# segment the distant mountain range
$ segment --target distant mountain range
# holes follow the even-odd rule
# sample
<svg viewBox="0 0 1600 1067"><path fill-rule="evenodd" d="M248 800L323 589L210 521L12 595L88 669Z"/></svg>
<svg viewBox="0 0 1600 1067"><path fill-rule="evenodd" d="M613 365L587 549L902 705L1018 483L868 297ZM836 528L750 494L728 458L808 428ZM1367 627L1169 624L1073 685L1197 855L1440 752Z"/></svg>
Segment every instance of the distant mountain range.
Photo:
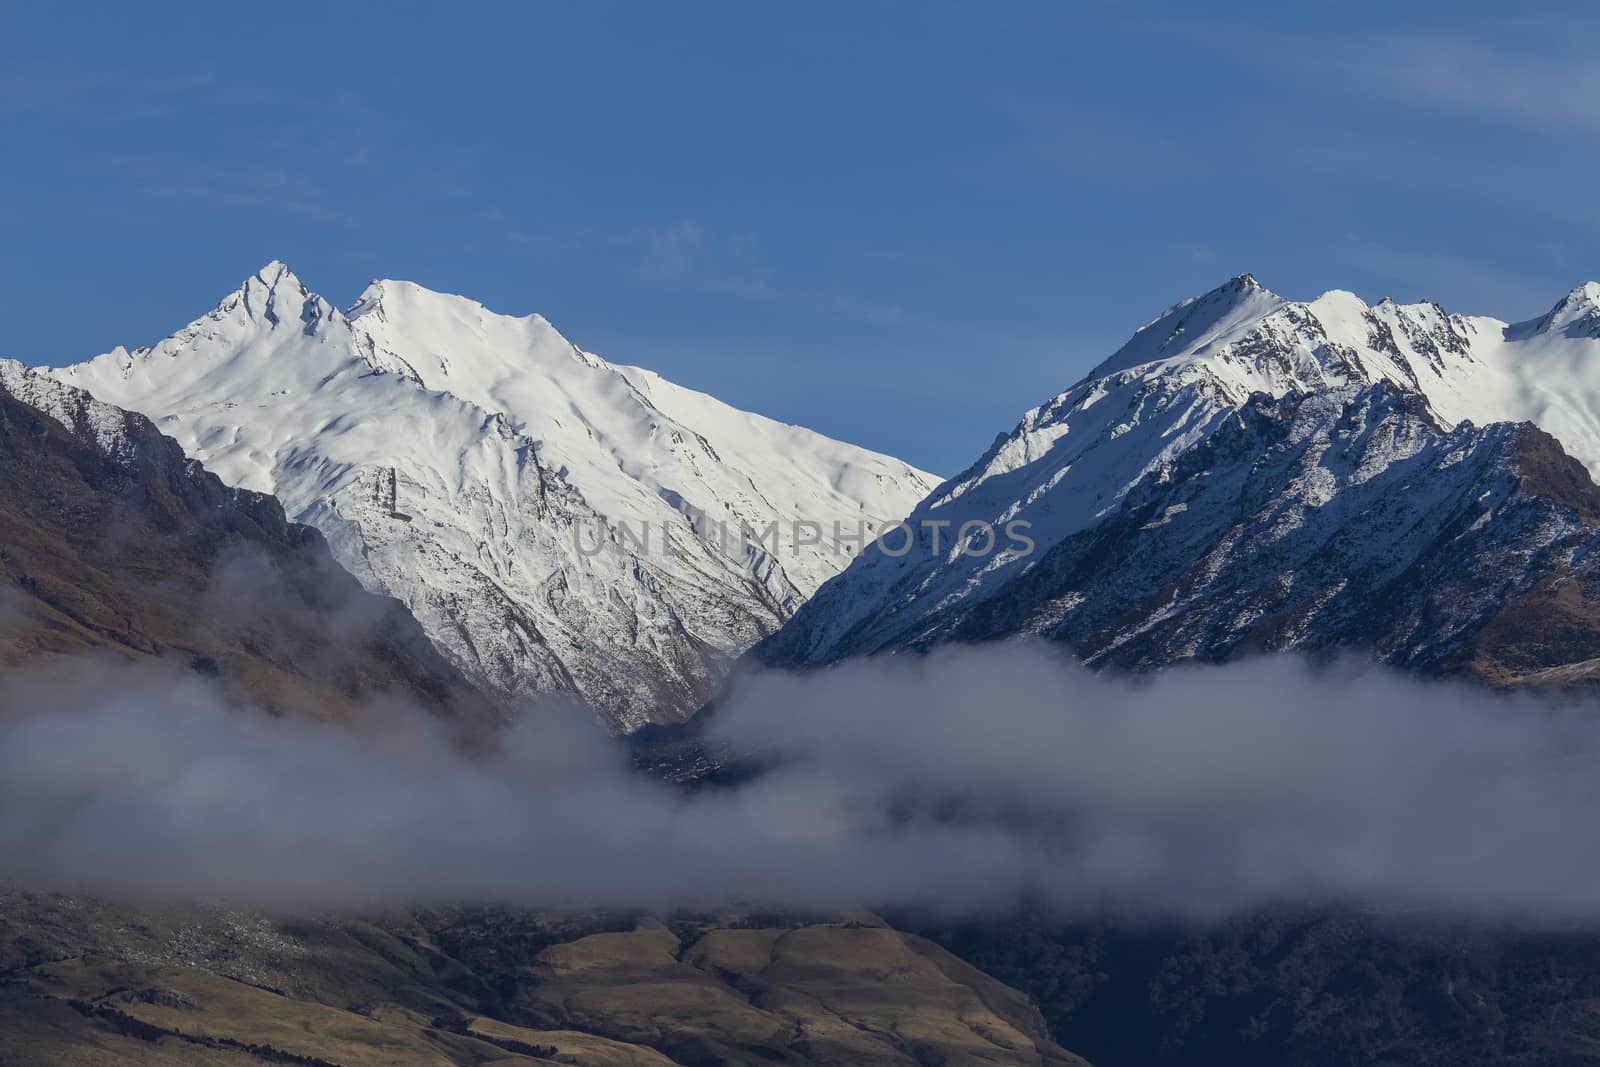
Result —
<svg viewBox="0 0 1600 1067"><path fill-rule="evenodd" d="M1029 413L966 471L943 484L897 461L770 421L573 348L540 318L514 319L405 283L377 282L347 311L337 311L274 263L197 322L155 347L47 372L0 360L0 662L15 668L86 652L192 672L268 711L336 718L391 695L471 730L503 721L505 696L567 690L596 703L619 731L681 718L714 690L732 656L807 669L854 657L1029 635L1063 643L1092 666L1135 671L1282 650L1368 655L1415 672L1508 685L1566 685L1600 676L1600 286L1579 286L1540 318L1516 325L1333 292L1307 304L1282 300L1245 275L1161 315L1081 382ZM203 1050L281 1062L356 1062L375 1048L452 1062L1078 1063L1053 1038L1112 1063L1593 1062L1600 974L1592 935L1391 930L1366 915L1254 915L1206 932L1065 923L1036 913L966 920L897 916L1031 999L875 918L542 916L469 909L381 921L282 922L184 905L165 913L86 898L0 891L0 1058L55 1064L67 1050L132 1062L189 1062ZM827 537L834 523L882 535L846 568ZM820 528L817 543L793 543L796 522ZM777 525L778 543L743 538Z"/></svg>
<svg viewBox="0 0 1600 1067"><path fill-rule="evenodd" d="M714 691L728 661L779 626L850 558L833 544L901 518L937 480L897 460L727 406L640 368L614 365L577 348L540 317L508 318L467 299L396 281L376 281L344 312L307 289L284 264L274 261L194 322L150 348L112 353L50 373L111 403L144 413L229 484L278 496L291 518L322 530L336 558L370 589L403 600L441 651L485 691L504 697L565 690L589 700L619 729L686 716Z"/></svg>
<svg viewBox="0 0 1600 1067"><path fill-rule="evenodd" d="M273 262L199 320L151 348L113 353L46 373L150 417L229 483L278 495L290 517L321 529L336 556L368 589L400 598L443 654L483 690L500 697L569 690L592 702L619 731L684 718L714 692L730 660L750 647L765 664L815 666L845 657L1027 633L1067 643L1090 663L1137 668L1265 650L1366 648L1389 662L1436 673L1464 671L1498 683L1584 679L1600 665L1590 596L1597 497L1584 466L1600 469L1600 284L1578 286L1540 318L1515 324L1333 291L1307 303L1284 300L1246 274L1162 313L1079 383L1030 412L967 470L943 484L901 462L732 408L640 369L610 364L573 346L540 317L502 317L472 301L401 282L379 281L341 312ZM852 534L868 539L852 562Z"/></svg>
<svg viewBox="0 0 1600 1067"><path fill-rule="evenodd" d="M1466 673L1497 683L1583 679L1600 671L1600 497L1589 476L1600 467L1600 284L1579 286L1538 319L1516 324L1452 314L1433 304L1367 303L1338 290L1306 303L1286 301L1245 275L1164 312L1076 385L1029 412L966 471L937 488L906 520L915 542L888 536L868 549L753 654L767 664L815 666L847 657L1027 634L1064 642L1091 664L1143 669L1189 660L1219 661L1253 651L1361 649L1397 665L1432 673ZM1024 529L1028 544L992 539L993 529ZM948 531L938 547L926 533Z"/></svg>
<svg viewBox="0 0 1600 1067"><path fill-rule="evenodd" d="M381 280L341 312L273 262L203 317L149 349L115 351L47 374L150 417L228 483L280 497L290 518L321 529L336 558L368 588L405 602L437 648L483 690L500 698L567 690L593 703L619 731L683 718L713 694L730 660L755 644L760 662L808 667L855 655L1029 633L1067 643L1090 663L1139 668L1274 649L1369 648L1388 661L1438 673L1461 670L1498 682L1585 678L1600 660L1587 588L1596 507L1584 467L1600 468L1600 284L1580 285L1537 320L1514 324L1335 291L1307 303L1284 300L1245 274L1161 314L1079 383L1035 409L964 472L943 484L904 463L732 408L638 368L613 365L573 346L541 317L503 317L468 299ZM869 542L852 562L852 537Z"/></svg>

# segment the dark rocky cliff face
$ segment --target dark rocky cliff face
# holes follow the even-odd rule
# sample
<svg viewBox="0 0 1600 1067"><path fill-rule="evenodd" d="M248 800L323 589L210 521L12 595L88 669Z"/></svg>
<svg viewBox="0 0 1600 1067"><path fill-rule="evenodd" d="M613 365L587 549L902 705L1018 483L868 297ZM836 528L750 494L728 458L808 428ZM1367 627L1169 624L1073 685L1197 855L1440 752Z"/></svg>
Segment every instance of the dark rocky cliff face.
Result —
<svg viewBox="0 0 1600 1067"><path fill-rule="evenodd" d="M288 522L275 498L225 486L141 415L123 411L8 362L0 366L0 577L0 656L9 666L93 650L117 657L153 656L218 678L239 695L276 711L340 718L360 702L378 697L398 697L461 723L488 726L499 714L428 642L419 626L400 602L368 593L334 561L317 530Z"/></svg>
<svg viewBox="0 0 1600 1067"><path fill-rule="evenodd" d="M1496 684L1582 680L1600 667L1600 525L1600 489L1551 436L1526 423L1442 430L1416 394L1383 385L1274 399L1260 395L1228 417L1207 439L1141 479L1106 518L1056 544L985 595L955 599L946 609L894 634L879 626L854 644L847 636L825 659L1027 635L1062 642L1091 666L1143 671L1185 661L1221 662L1254 653L1293 650L1317 655L1351 651L1429 675L1468 675ZM805 665L801 642L782 631L754 653L769 664Z"/></svg>
<svg viewBox="0 0 1600 1067"><path fill-rule="evenodd" d="M1436 675L1466 674L1497 684L1518 682L1555 668L1571 668L1600 656L1600 607L1592 548L1600 536L1600 490L1550 436L1527 424L1439 431L1412 399L1381 388L1346 400L1316 397L1258 402L1170 471L1144 479L1112 519L1065 541L998 595L939 633L953 640L985 640L1024 631L1069 644L1090 664L1145 670L1187 660L1223 661L1254 652L1358 650L1396 666Z"/></svg>

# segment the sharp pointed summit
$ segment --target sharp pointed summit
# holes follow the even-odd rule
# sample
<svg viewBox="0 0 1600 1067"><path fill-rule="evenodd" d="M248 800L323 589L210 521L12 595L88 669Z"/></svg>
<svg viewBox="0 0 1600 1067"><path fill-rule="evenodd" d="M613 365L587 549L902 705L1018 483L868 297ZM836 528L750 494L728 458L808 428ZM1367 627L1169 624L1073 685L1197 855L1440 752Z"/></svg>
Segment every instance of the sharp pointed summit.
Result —
<svg viewBox="0 0 1600 1067"><path fill-rule="evenodd" d="M1104 375L1203 348L1210 341L1246 323L1257 320L1286 303L1283 299L1265 288L1249 273L1241 273L1207 293L1178 303L1143 327L1121 348L1096 369L1094 375Z"/></svg>
<svg viewBox="0 0 1600 1067"><path fill-rule="evenodd" d="M286 320L306 322L305 309L309 306L314 309L311 319L324 319L332 307L309 290L285 263L274 259L243 282L235 294L247 317L262 319L273 327ZM230 297L223 301L224 307L234 298Z"/></svg>

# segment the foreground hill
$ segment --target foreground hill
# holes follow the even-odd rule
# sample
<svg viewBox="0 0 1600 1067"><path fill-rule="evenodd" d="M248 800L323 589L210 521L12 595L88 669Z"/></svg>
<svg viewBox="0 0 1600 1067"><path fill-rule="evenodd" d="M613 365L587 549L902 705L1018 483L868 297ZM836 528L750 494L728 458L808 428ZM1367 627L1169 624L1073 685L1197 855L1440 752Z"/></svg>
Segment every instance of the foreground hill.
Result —
<svg viewBox="0 0 1600 1067"><path fill-rule="evenodd" d="M369 920L332 917L285 922L208 907L132 908L87 898L0 893L0 1062L17 1067L50 1067L67 1062L150 1065L224 1064L455 1065L559 1063L635 1067L754 1063L889 1067L928 1064L1063 1067L1084 1063L1047 1039L1042 1019L1025 997L962 963L928 941L868 921L791 924L753 917L651 919L472 912Z"/></svg>
<svg viewBox="0 0 1600 1067"><path fill-rule="evenodd" d="M1025 991L1041 1004L1054 1036L1103 1067L1342 1067L1353 1064L1458 1067L1542 1067L1600 1064L1600 937L1591 929L1544 929L1458 924L1427 914L1317 913L1289 910L1196 928L1117 922L1065 923L1046 914L1018 915L1005 920L956 921L897 916L896 925L936 940L968 962Z"/></svg>
<svg viewBox="0 0 1600 1067"><path fill-rule="evenodd" d="M308 290L284 265L273 262L201 318L151 348L113 353L50 373L107 401L147 414L229 484L277 495L292 518L321 529L338 560L370 589L402 599L443 653L484 689L506 695L570 690L592 702L620 729L678 718L698 706L719 681L726 662L775 629L851 557L833 544L902 517L937 480L896 460L728 406L643 369L612 364L575 347L542 318L501 316L470 300L395 281L377 281L345 312Z"/></svg>
<svg viewBox="0 0 1600 1067"><path fill-rule="evenodd" d="M0 361L0 576L0 658L10 667L93 651L121 659L159 658L171 667L218 678L241 697L275 710L338 717L364 700L391 695L463 723L487 726L500 715L434 648L401 603L365 591L333 558L318 531L286 521L282 507L270 496L227 487L140 414L124 411L12 361Z"/></svg>

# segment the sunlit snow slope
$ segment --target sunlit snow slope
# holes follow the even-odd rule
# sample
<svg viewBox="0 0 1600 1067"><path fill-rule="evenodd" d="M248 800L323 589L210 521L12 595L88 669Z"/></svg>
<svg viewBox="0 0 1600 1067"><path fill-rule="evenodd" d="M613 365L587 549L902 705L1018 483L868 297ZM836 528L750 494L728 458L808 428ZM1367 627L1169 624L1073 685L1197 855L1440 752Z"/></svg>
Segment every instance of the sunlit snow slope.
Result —
<svg viewBox="0 0 1600 1067"><path fill-rule="evenodd" d="M1600 473L1600 284L1578 286L1541 318L1516 324L1449 313L1433 303L1368 305L1350 292L1333 291L1309 302L1288 302L1243 274L1208 294L1179 303L1152 321L1078 384L1028 413L967 470L936 489L907 520L920 531L937 522L951 532L972 521L998 528L1024 521L1034 549L1026 553L1002 536L993 551L980 551L987 533L975 526L965 542L923 547L898 557L870 548L757 651L765 662L804 665L950 638L952 620L974 618L989 597L1016 598L1043 580L1042 561L1071 538L1122 514L1129 491L1149 479L1170 479L1181 468L1211 471L1211 462L1185 458L1235 424L1254 393L1278 399L1381 385L1421 398L1427 419L1446 431L1466 425L1531 421L1595 473ZM1359 483L1374 472L1340 473L1332 459L1307 468L1296 504L1277 520L1287 529L1313 513L1322 521L1332 514L1322 507L1352 478ZM1077 591L1062 589L1054 607L1029 606L1031 627L1060 622L1085 602L1115 594L1086 577ZM997 605L981 613L995 619L1012 614ZM1208 522L1233 522L1238 516L1211 513ZM1248 470L1254 454L1235 457ZM1380 447L1370 457L1393 457Z"/></svg>
<svg viewBox="0 0 1600 1067"><path fill-rule="evenodd" d="M566 690L587 698L620 728L680 718L707 696L729 658L772 631L851 558L835 549L833 533L895 521L922 498L937 480L897 460L742 411L638 368L614 365L576 348L540 316L502 316L471 300L396 281L376 281L347 312L336 309L275 261L203 317L151 348L110 353L51 373L109 402L146 413L226 482L279 496L292 518L321 528L339 560L372 589L404 600L439 647L479 683L506 696Z"/></svg>

